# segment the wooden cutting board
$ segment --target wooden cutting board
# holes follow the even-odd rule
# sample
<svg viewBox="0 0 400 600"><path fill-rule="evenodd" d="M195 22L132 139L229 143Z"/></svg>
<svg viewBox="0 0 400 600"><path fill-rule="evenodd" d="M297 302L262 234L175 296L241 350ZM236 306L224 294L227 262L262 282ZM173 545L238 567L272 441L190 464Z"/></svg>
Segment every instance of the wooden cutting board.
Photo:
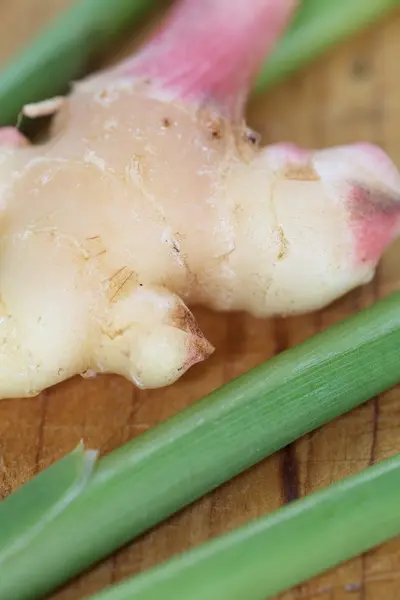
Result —
<svg viewBox="0 0 400 600"><path fill-rule="evenodd" d="M139 392L119 377L104 377L87 381L77 378L44 393L37 399L5 401L0 403L0 490L2 495L69 451L83 438L87 445L107 452L187 406L212 389L273 355L400 287L399 243L387 253L374 283L343 299L319 314L283 321L258 321L243 315L221 316L204 311L197 313L202 328L218 350L207 363L193 368L179 383L163 391ZM278 507L290 499L312 492L400 450L400 388L385 394L308 436L235 479L143 537L52 597L58 600L77 600L129 575L139 572L172 555ZM306 146L321 147L364 139L381 144L400 166L400 11L379 25L326 56L315 65L272 92L252 102L249 112L250 124L263 133L266 141L289 139ZM281 596L279 600L400 600L400 541L393 541ZM70 0L16 0L0 3L0 61L10 56Z"/></svg>

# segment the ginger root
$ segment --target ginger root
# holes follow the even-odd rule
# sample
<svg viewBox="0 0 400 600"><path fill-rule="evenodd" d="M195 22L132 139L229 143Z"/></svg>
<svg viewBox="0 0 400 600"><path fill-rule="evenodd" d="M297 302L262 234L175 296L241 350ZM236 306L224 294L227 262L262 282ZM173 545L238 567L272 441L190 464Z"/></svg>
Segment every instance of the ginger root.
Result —
<svg viewBox="0 0 400 600"><path fill-rule="evenodd" d="M25 108L30 116L55 112L50 136L44 143L32 145L15 129L0 130L1 237L0 242L0 397L34 396L44 389L76 374L118 373L143 388L163 386L175 381L192 365L208 357L213 349L199 329L187 305L202 304L220 311L243 310L259 317L302 313L320 308L354 288L371 280L382 253L400 231L400 175L382 150L366 143L312 152L287 143L261 148L256 135L246 127L243 115L248 91L261 60L281 33L296 7L293 0L205 0L178 1L161 29L134 57L74 84L70 95Z"/></svg>

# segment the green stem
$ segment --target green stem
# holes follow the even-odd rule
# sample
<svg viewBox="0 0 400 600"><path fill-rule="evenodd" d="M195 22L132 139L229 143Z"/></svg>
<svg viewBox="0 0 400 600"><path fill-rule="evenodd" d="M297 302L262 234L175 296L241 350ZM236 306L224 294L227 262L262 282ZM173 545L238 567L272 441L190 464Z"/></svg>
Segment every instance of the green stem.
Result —
<svg viewBox="0 0 400 600"><path fill-rule="evenodd" d="M400 381L400 296L399 292L264 363L213 392L185 410L119 448L99 461L90 480L80 495L9 562L0 577L0 597L9 600L33 599L48 592L190 503L294 440L388 389ZM29 515L21 515L21 519L28 519ZM10 495L9 510L13 503Z"/></svg>
<svg viewBox="0 0 400 600"><path fill-rule="evenodd" d="M92 473L97 456L96 452L84 450L83 445L80 445L71 453L39 474L0 503L0 549L0 572L6 567L7 561L11 560L36 537L41 530L49 525L53 519L63 511L80 493L87 483Z"/></svg>
<svg viewBox="0 0 400 600"><path fill-rule="evenodd" d="M64 11L5 67L0 74L0 125L15 124L19 113L24 104L41 100L66 92L71 81L83 75L93 54L107 46L112 40L116 40L125 32L147 11L157 5L156 0L80 0Z"/></svg>
<svg viewBox="0 0 400 600"><path fill-rule="evenodd" d="M312 62L327 51L373 23L395 8L400 6L400 0L302 0L301 7L287 31L269 56L261 71L256 84L256 91L261 91L278 83L294 72L299 70Z"/></svg>
<svg viewBox="0 0 400 600"><path fill-rule="evenodd" d="M310 495L232 532L217 538L133 578L93 596L88 600L160 600L174 600L181 598L188 600L264 600L366 551L400 533L400 453L393 458L382 462L319 492Z"/></svg>

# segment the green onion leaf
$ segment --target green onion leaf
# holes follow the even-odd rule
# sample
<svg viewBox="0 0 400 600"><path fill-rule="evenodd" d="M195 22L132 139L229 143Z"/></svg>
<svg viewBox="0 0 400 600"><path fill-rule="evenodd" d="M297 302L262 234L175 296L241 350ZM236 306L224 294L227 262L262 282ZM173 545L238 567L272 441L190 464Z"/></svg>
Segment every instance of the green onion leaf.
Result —
<svg viewBox="0 0 400 600"><path fill-rule="evenodd" d="M276 84L294 72L306 66L330 49L362 30L381 18L396 7L400 7L400 0L302 0L301 6L288 29L269 56L261 71L256 84L256 90L260 91Z"/></svg>
<svg viewBox="0 0 400 600"><path fill-rule="evenodd" d="M22 549L28 546L33 539L46 527L51 526L51 522L68 506L85 487L93 470L97 455L95 451L85 451L82 443L71 453L39 474L0 503L0 573L8 568L8 561L13 561L14 557Z"/></svg>

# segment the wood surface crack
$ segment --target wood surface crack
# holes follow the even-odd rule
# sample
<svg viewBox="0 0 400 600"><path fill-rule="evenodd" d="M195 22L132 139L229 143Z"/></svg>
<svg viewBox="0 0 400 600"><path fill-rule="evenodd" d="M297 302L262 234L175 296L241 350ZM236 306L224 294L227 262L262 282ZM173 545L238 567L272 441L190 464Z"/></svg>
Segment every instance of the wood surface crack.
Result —
<svg viewBox="0 0 400 600"><path fill-rule="evenodd" d="M282 468L283 490L283 496L285 504L293 501L299 498L298 466L297 461L295 444L291 444L283 450Z"/></svg>
<svg viewBox="0 0 400 600"><path fill-rule="evenodd" d="M44 432L46 423L48 404L48 394L45 390L40 396L41 408L41 413L39 426L38 431L38 441L36 453L35 458L35 473L37 474L41 470L42 456L44 441Z"/></svg>
<svg viewBox="0 0 400 600"><path fill-rule="evenodd" d="M283 500L285 504L299 498L299 467L296 454L296 441L284 448L281 454L281 470L282 492ZM287 327L287 323L280 319L275 319L274 324L274 348L275 354L279 354L288 348L289 344Z"/></svg>

